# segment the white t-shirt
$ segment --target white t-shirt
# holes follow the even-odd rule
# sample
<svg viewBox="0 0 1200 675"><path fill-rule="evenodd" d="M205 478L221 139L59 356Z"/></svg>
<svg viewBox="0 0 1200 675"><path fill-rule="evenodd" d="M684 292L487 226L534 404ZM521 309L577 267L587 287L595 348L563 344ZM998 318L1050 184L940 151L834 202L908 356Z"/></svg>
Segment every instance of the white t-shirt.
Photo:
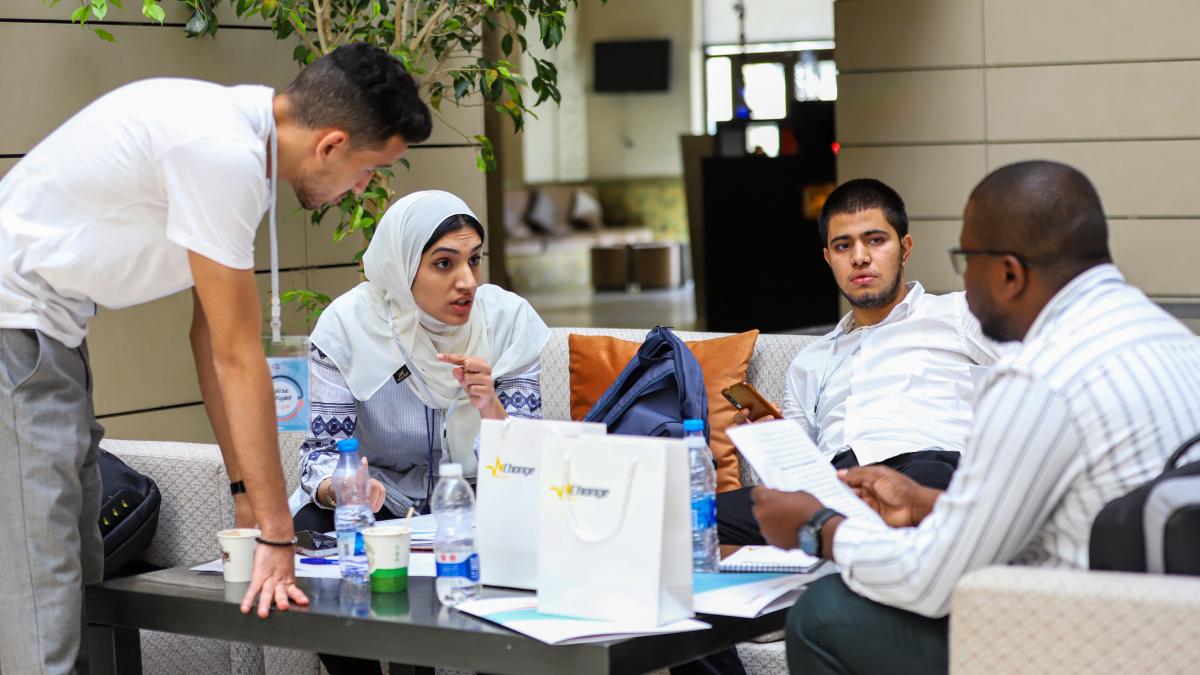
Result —
<svg viewBox="0 0 1200 675"><path fill-rule="evenodd" d="M115 309L147 302L193 286L187 255L188 249L233 269L252 269L255 231L270 203L265 151L273 124L272 89L260 86L229 87L185 79L152 79L126 85L96 100L44 139L0 181L0 327L38 330L73 348L82 342L97 305Z"/></svg>

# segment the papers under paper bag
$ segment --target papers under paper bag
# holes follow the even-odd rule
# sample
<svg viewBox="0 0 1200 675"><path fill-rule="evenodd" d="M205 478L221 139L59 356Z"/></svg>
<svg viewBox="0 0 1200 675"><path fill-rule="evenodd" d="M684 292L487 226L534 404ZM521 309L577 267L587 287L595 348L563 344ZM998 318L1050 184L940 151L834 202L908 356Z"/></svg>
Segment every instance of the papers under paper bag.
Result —
<svg viewBox="0 0 1200 675"><path fill-rule="evenodd" d="M564 440L542 449L538 603L540 611L551 614L653 627L692 617L690 506L686 447L681 440L622 436L608 436L592 439Z"/></svg>

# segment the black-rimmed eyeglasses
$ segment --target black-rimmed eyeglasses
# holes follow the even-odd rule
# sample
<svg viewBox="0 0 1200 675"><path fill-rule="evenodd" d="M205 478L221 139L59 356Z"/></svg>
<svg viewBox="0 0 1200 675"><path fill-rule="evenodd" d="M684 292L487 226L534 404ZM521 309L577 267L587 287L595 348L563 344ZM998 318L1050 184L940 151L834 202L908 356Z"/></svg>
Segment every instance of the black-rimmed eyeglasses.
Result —
<svg viewBox="0 0 1200 675"><path fill-rule="evenodd" d="M1011 251L993 250L989 249L973 250L968 250L961 248L951 248L949 253L953 269L957 275L962 276L965 270L968 258L971 256L1013 256L1023 267L1028 268L1030 264L1020 255Z"/></svg>

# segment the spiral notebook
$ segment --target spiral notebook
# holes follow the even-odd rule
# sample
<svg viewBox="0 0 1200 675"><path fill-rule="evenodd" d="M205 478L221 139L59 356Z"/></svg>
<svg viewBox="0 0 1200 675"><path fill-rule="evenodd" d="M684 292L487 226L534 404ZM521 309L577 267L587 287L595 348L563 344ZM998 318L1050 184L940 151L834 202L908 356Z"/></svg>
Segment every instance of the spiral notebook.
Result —
<svg viewBox="0 0 1200 675"><path fill-rule="evenodd" d="M765 572L810 573L825 561L809 555L798 549L787 550L770 546L744 546L720 562L720 572Z"/></svg>

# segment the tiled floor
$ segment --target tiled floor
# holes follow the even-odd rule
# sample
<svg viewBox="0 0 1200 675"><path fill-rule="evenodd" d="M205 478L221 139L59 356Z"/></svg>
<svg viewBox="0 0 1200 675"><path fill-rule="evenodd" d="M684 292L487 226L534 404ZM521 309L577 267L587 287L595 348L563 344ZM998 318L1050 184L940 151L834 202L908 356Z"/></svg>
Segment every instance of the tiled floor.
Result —
<svg viewBox="0 0 1200 675"><path fill-rule="evenodd" d="M693 289L688 287L678 289L635 292L599 292L583 291L531 294L524 295L550 327L652 328L657 325L670 326L680 330L693 330L696 323Z"/></svg>

